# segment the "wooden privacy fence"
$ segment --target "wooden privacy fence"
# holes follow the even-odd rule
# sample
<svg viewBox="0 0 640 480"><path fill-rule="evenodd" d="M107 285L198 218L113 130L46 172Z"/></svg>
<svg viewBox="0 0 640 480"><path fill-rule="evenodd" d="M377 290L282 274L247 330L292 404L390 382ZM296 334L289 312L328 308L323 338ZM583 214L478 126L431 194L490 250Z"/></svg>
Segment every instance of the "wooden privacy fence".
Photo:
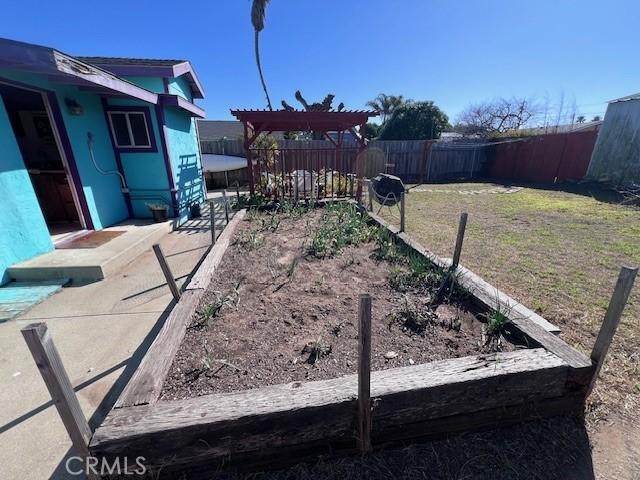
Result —
<svg viewBox="0 0 640 480"><path fill-rule="evenodd" d="M489 176L493 178L504 178L534 182L556 182L570 180L579 180L585 177L597 136L597 131L584 131L541 135L518 140L502 142L491 145L489 153L491 160Z"/></svg>
<svg viewBox="0 0 640 480"><path fill-rule="evenodd" d="M487 162L487 144L479 143L452 143L415 140L409 141L370 141L365 152L365 177L371 178L379 173L389 173L399 176L405 183L417 183L425 181L459 180L479 177ZM327 156L336 147L328 140L278 140L278 148L273 155L280 158L283 151L299 150L308 152L313 151L321 165L333 163ZM202 153L238 156L244 157L245 153L242 140L224 140L201 142ZM300 168L308 161L303 153L296 154L290 153L285 167L293 171L296 157ZM348 161L352 161L351 152L357 152L357 142L349 140L344 140L342 149ZM224 173L208 174L208 180L221 184L226 181ZM238 180L244 184L248 179L243 168L242 173L234 172L231 182ZM342 173L355 173L354 169Z"/></svg>
<svg viewBox="0 0 640 480"><path fill-rule="evenodd" d="M370 141L365 152L365 176L370 178L381 172L397 175L406 183L434 182L452 180L466 180L479 177L549 183L570 180L578 180L585 177L597 136L597 131L584 131L541 135L525 138L492 143L424 141L420 140L406 141ZM242 142L238 140L221 140L214 142L202 142L202 153L212 153L245 156ZM318 151L334 149L334 145L325 140L278 140L280 149L314 150ZM344 150L358 148L355 142L344 140Z"/></svg>

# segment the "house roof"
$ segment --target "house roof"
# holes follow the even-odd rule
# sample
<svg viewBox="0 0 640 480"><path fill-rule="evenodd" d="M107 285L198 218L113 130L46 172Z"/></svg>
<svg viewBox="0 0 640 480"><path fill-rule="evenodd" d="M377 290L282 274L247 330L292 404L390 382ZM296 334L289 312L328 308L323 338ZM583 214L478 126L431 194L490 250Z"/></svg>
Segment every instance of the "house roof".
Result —
<svg viewBox="0 0 640 480"><path fill-rule="evenodd" d="M635 100L640 99L640 92L635 94L634 94L623 97L617 99L611 100L607 103L614 103L632 100Z"/></svg>
<svg viewBox="0 0 640 480"><path fill-rule="evenodd" d="M159 104L177 107L187 111L190 115L204 117L204 111L195 105L175 95L165 94L157 94L120 77L115 73L52 48L13 40L0 38L0 67L37 73L46 75L50 82L77 86L81 90L89 91L100 94L120 95L139 99L152 104ZM183 64L173 66L174 69Z"/></svg>
<svg viewBox="0 0 640 480"><path fill-rule="evenodd" d="M86 56L77 56L76 58L80 59L89 63L111 65L133 65L156 66L172 66L177 64L186 62L188 60L155 59L141 58L119 57Z"/></svg>
<svg viewBox="0 0 640 480"><path fill-rule="evenodd" d="M184 75L190 87L193 98L204 98L204 91L196 74L189 60L165 59L131 58L127 57L111 57L79 56L78 59L100 67L117 75L133 76L178 77Z"/></svg>

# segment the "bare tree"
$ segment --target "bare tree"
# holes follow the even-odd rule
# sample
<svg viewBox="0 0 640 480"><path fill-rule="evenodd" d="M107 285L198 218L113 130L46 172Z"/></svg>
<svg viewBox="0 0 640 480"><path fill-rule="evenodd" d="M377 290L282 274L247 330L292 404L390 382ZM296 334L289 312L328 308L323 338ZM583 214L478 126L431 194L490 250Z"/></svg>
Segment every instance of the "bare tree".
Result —
<svg viewBox="0 0 640 480"><path fill-rule="evenodd" d="M459 115L457 123L461 125L466 133L488 135L516 130L526 126L529 121L537 112L537 106L529 99L512 97L511 99L501 98L492 101L473 104L468 107Z"/></svg>

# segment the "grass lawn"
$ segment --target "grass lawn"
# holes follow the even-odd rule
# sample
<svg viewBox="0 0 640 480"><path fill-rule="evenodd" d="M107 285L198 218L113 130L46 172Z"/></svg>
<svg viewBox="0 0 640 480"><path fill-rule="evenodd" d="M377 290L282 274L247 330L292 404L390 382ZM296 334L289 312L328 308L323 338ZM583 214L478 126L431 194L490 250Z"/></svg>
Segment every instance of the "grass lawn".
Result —
<svg viewBox="0 0 640 480"><path fill-rule="evenodd" d="M410 235L436 254L447 257L452 255L460 212L467 211L469 216L461 263L561 328L561 337L570 344L589 354L600 326L621 265L640 265L640 209L599 200L607 196L602 192L575 189L572 193L566 191L525 188L513 193L487 193L498 185L465 183L461 184L423 185L418 188L432 190L428 192L415 191L407 195L406 230ZM640 412L640 279L633 291L596 388L589 402L589 420L595 420L610 412ZM384 217L399 223L398 212L385 209L380 213Z"/></svg>

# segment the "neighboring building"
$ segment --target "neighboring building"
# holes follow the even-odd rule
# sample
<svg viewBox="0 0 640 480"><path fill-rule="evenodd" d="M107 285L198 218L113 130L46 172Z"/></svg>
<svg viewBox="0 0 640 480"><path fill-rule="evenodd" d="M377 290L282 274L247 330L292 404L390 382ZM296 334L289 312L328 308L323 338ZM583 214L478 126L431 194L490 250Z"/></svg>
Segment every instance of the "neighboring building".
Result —
<svg viewBox="0 0 640 480"><path fill-rule="evenodd" d="M5 203L4 214L0 218L0 285L7 280L6 268L12 264L54 249L51 236L61 231L80 230L99 230L130 218L151 217L146 203L164 203L170 207L170 215L180 223L187 219L190 205L204 200L201 162L195 117L204 117L204 111L193 103L194 99L203 98L204 92L189 61L90 57L73 57L51 48L4 39L0 39L0 188Z"/></svg>
<svg viewBox="0 0 640 480"><path fill-rule="evenodd" d="M198 120L198 130L200 141L214 141L223 139L236 140L242 140L244 136L243 126L241 122L237 121L211 120Z"/></svg>
<svg viewBox="0 0 640 480"><path fill-rule="evenodd" d="M244 129L241 122L233 120L198 120L198 130L200 141L215 141L224 139L231 140L238 140L243 141L244 137ZM274 132L270 135L277 139L282 139L283 135L282 132Z"/></svg>
<svg viewBox="0 0 640 480"><path fill-rule="evenodd" d="M610 101L592 154L586 179L618 185L640 184L640 93Z"/></svg>

